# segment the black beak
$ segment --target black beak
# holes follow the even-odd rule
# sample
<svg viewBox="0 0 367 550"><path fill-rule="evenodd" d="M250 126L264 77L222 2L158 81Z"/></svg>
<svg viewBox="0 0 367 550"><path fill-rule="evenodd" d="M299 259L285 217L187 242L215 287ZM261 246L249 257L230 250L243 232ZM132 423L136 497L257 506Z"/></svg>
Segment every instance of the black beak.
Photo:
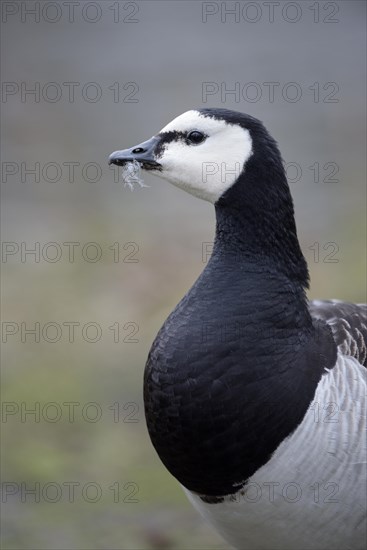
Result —
<svg viewBox="0 0 367 550"><path fill-rule="evenodd" d="M109 158L109 164L114 164L121 166L127 162L136 161L140 163L144 169L160 169L160 164L154 159L154 151L156 146L160 140L160 138L153 136L152 138L140 144L128 149L113 152Z"/></svg>

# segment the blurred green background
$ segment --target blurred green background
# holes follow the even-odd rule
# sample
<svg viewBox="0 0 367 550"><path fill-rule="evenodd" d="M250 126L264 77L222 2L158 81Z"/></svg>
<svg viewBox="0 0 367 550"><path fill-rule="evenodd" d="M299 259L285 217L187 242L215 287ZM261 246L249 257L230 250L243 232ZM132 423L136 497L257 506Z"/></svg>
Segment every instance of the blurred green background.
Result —
<svg viewBox="0 0 367 550"><path fill-rule="evenodd" d="M111 151L131 146L149 138L177 115L193 107L218 106L243 111L261 119L277 140L288 167L300 240L311 270L311 297L336 298L360 302L366 300L365 173L365 1L279 3L271 23L266 2L230 2L159 1L107 2L77 2L72 9L63 2L3 2L2 43L2 236L3 246L2 269L2 548L7 549L223 549L227 546L205 525L190 506L177 482L169 475L153 451L145 426L142 397L143 370L149 347L162 322L203 269L203 244L213 241L214 208L146 174L147 189L126 190L106 162ZM39 338L25 332L39 322ZM39 246L39 257L23 252ZM273 101L269 96L269 82L275 83ZM208 82L213 95L202 96ZM34 87L38 96L24 93ZM238 87L240 96L227 92ZM38 169L39 177L25 172ZM74 245L74 262L68 255ZM292 98L301 90L299 101ZM74 338L69 337L73 322Z"/></svg>

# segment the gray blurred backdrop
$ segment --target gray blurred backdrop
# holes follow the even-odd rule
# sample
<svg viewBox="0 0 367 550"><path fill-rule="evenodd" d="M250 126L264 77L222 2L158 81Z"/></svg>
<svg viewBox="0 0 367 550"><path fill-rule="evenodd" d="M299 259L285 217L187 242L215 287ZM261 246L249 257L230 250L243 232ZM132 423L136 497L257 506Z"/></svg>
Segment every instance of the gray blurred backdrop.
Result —
<svg viewBox="0 0 367 550"><path fill-rule="evenodd" d="M3 116L2 165L2 295L3 365L2 548L7 549L83 549L226 548L219 538L196 516L177 483L162 466L150 443L145 425L142 398L143 369L150 344L166 316L201 272L214 234L214 208L151 176L145 175L146 188L124 189L116 171L106 164L110 152L145 141L176 116L193 107L224 107L245 112L260 118L278 141L288 169L300 240L311 271L310 297L335 298L362 302L365 297L365 1L310 2L181 2L155 1L107 2L2 2L2 112Z"/></svg>

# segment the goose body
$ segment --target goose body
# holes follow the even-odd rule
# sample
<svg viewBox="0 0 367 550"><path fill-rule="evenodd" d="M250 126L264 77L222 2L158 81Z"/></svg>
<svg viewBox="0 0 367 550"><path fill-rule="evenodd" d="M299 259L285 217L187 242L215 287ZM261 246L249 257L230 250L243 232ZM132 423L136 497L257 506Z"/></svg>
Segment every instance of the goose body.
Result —
<svg viewBox="0 0 367 550"><path fill-rule="evenodd" d="M363 403L366 391L365 374L359 362L339 354L336 365L327 375L322 377L308 411L297 429L279 445L269 461L252 475L243 488L214 505L203 501L200 497L185 489L190 501L203 517L235 548L257 550L293 550L300 547L305 550L344 549L364 549L366 540L365 518L366 514L366 443L363 434L366 427L366 411ZM344 388L340 392L341 382Z"/></svg>
<svg viewBox="0 0 367 550"><path fill-rule="evenodd" d="M334 301L308 302L305 291L308 286L308 270L298 242L291 197L277 145L260 122L252 117L223 109L202 109L187 112L171 122L153 138L135 147L113 153L109 161L121 165L134 161L194 195L214 204L216 211L216 234L213 253L201 276L167 319L152 345L145 370L144 397L147 425L152 442L163 463L182 485L193 505L234 548L242 549L363 550L366 538L366 413L365 409L367 320L366 306Z"/></svg>

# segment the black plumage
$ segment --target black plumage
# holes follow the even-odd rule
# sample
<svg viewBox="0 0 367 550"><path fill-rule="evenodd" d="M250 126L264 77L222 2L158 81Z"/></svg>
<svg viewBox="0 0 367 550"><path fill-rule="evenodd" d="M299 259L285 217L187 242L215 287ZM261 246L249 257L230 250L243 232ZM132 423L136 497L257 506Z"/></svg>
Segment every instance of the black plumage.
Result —
<svg viewBox="0 0 367 550"><path fill-rule="evenodd" d="M242 125L250 131L254 152L237 181L216 203L216 236L212 257L198 280L169 317L158 334L150 352L146 367L144 397L147 423L152 442L165 465L184 486L202 495L216 497L236 492L257 469L266 463L279 444L299 425L313 397L317 385L326 368L332 368L336 360L336 347L330 329L324 321L312 321L304 292L308 282L307 266L298 243L293 212L293 205L277 145L260 122L251 117L224 110L204 110L200 113Z"/></svg>
<svg viewBox="0 0 367 550"><path fill-rule="evenodd" d="M298 242L292 200L281 156L276 143L259 120L247 115L223 109L199 109L181 115L151 139L133 148L117 151L110 156L110 162L120 165L134 161L197 196L215 203L216 231L213 253L204 271L161 328L150 350L144 375L144 397L147 426L153 444L166 467L186 488L199 495L206 504L219 503L230 495L234 496L261 467L272 462L271 456L291 434L300 433L297 429L306 418L317 389L333 386L333 373L345 372L343 356L349 356L348 369L354 374L345 383L346 392L353 396L364 384L358 363L366 364L367 323L365 310L360 306L338 302L308 302L305 294L309 281L307 265ZM229 184L219 179L205 185L201 176L202 162L214 159L219 163L242 158L242 169Z"/></svg>

